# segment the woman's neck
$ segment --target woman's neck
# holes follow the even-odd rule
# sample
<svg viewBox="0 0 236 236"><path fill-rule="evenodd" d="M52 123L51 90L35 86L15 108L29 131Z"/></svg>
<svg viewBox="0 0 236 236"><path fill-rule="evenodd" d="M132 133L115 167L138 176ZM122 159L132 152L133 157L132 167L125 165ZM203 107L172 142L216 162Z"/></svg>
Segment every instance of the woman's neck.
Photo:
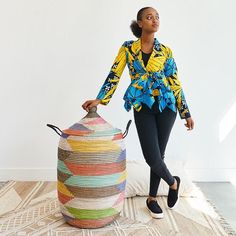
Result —
<svg viewBox="0 0 236 236"><path fill-rule="evenodd" d="M142 34L140 38L141 40L141 44L144 45L153 45L154 43L154 34Z"/></svg>
<svg viewBox="0 0 236 236"><path fill-rule="evenodd" d="M141 38L140 36L141 44L141 49L144 53L148 53L152 52L153 47L154 43L154 34L142 34Z"/></svg>

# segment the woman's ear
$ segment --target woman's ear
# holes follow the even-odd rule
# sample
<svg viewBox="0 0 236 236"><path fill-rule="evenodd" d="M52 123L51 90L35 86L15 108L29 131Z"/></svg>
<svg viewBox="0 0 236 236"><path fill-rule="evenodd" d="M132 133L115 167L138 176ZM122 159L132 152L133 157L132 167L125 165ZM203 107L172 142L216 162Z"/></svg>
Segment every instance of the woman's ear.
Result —
<svg viewBox="0 0 236 236"><path fill-rule="evenodd" d="M138 24L140 28L142 28L142 24L140 20L138 20L137 23Z"/></svg>

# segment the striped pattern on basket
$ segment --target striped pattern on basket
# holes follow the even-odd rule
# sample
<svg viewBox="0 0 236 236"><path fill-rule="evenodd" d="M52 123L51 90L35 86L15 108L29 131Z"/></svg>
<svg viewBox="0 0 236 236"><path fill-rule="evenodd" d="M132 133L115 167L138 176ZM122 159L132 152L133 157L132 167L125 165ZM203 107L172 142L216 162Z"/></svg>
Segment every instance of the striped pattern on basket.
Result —
<svg viewBox="0 0 236 236"><path fill-rule="evenodd" d="M83 118L77 123L73 125L68 129L64 130L59 142L58 153L57 176L57 189L61 212L67 223L80 228L99 228L109 224L115 220L122 210L125 196L126 176L126 151L123 136L121 130L113 127L99 116L94 118Z"/></svg>

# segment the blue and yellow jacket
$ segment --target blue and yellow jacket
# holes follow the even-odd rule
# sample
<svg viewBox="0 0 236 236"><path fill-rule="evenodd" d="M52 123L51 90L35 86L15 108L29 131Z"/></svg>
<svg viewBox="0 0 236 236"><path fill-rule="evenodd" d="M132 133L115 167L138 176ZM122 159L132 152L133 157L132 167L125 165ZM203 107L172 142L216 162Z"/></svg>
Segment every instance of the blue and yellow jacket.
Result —
<svg viewBox="0 0 236 236"><path fill-rule="evenodd" d="M155 101L155 96L157 96L159 109L161 111L167 106L175 112L177 107L181 119L187 118L191 116L186 101L182 87L177 75L177 67L170 48L162 44L154 37L154 43L153 50L149 59L146 68L142 59L141 43L141 39L125 41L120 48L117 55L114 60L109 73L96 98L101 100L99 104L107 105L109 102L116 89L126 64L128 66L131 82L124 94L123 100L125 101L124 106L127 111L130 111L132 106L136 111L140 111L142 107L142 103L145 103L150 109Z"/></svg>

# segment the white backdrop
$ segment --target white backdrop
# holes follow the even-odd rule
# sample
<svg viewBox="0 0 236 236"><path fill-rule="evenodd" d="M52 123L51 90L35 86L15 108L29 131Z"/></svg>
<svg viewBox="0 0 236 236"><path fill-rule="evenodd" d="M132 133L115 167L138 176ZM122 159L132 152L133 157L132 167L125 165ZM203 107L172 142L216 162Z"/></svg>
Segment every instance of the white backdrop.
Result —
<svg viewBox="0 0 236 236"><path fill-rule="evenodd" d="M236 181L236 150L235 146L236 134L235 126L236 120L236 99L234 74L236 30L234 9L236 5L234 0L195 0L126 1L102 0L98 1L86 0L63 1L59 0L10 0L6 1L0 0L0 26L1 30L0 45L0 96L1 117L0 179L22 179L26 180L47 179L56 179L57 149L59 137L45 125L50 122L64 130L87 114L81 106L85 100L95 98L108 73L120 46L126 40L136 39L129 27L132 19L136 19L137 12L141 7L150 6L156 8L160 15L160 27L155 35L161 43L165 44L171 48L177 63L179 75L195 126L194 131L188 131L178 113L166 150L166 159L176 159L185 161L185 166L192 179L198 181ZM130 82L127 65L117 88L108 106L98 105L98 113L110 123L124 131L129 118L133 121L128 135L125 139L127 150L127 159L138 159L143 158L133 118L133 111L127 112L123 106L124 102L122 98L125 90Z"/></svg>

